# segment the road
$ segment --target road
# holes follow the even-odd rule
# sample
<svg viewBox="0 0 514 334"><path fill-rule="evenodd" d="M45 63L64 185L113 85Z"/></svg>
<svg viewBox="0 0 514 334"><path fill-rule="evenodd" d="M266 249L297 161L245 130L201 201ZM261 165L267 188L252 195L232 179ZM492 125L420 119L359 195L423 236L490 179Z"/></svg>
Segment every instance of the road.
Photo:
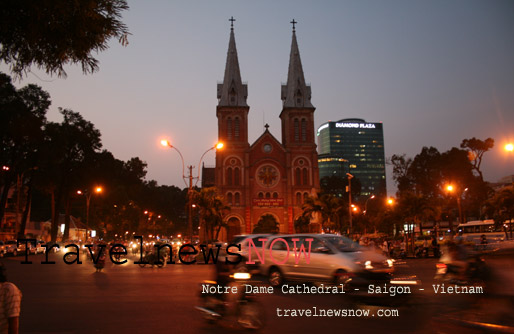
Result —
<svg viewBox="0 0 514 334"><path fill-rule="evenodd" d="M92 264L84 259L82 264L66 265L59 254L50 256L57 264L41 264L45 255L30 255L31 264L21 264L23 257L12 257L3 259L9 281L14 282L23 293L22 312L20 319L20 333L27 333L207 333L226 333L236 332L232 323L228 322L212 326L205 323L194 307L198 304L201 280L212 278L214 267L210 265L187 265L179 264L169 265L164 268L141 268L131 260L123 265L115 265L108 261L103 272L96 273ZM352 303L343 295L283 294L279 293L259 295L259 299L265 308L266 325L262 333L313 333L330 329L347 332L366 333L425 333L444 332L434 325L442 314L467 309L476 302L476 295L451 295L435 294L432 288L436 259L412 259L398 264L398 271L416 275L423 283L415 288L408 301L385 309L399 311L399 317L377 317L378 307ZM362 308L371 310L373 317L277 317L277 309L314 309ZM508 268L508 275L514 273L513 260L500 258L495 265Z"/></svg>

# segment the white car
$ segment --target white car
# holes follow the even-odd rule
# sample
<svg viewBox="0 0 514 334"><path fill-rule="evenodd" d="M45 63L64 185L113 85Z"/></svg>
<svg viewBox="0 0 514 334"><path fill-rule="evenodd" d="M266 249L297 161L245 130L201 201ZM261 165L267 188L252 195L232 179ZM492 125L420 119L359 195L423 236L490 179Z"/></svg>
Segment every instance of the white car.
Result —
<svg viewBox="0 0 514 334"><path fill-rule="evenodd" d="M261 266L261 274L268 277L271 286L280 286L285 281L314 282L314 283L323 282L337 284L345 284L345 288L349 286L367 286L370 282L377 283L390 283L391 275L394 270L394 262L382 254L370 249L362 247L348 238L342 236L329 234L298 234L296 235L275 235L271 237L265 247L264 256L264 262ZM311 249L308 264L306 257L309 247L309 239L311 239ZM292 239L298 239L295 243Z"/></svg>

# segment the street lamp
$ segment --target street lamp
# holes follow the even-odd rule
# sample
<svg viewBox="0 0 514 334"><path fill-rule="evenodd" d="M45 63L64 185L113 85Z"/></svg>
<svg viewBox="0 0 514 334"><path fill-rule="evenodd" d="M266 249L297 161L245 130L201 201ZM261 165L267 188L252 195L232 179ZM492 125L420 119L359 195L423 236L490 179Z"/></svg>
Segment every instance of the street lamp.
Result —
<svg viewBox="0 0 514 334"><path fill-rule="evenodd" d="M222 149L224 145L222 142L219 142L205 151L201 156L200 160L198 164L198 175L193 185L194 178L192 173L193 165L188 166L189 175L187 177L185 174L185 164L184 159L180 151L167 140L162 138L161 145L165 147L169 147L175 149L178 153L181 159L182 163L183 170L182 177L185 183L188 188L188 233L190 237L191 242L193 238L192 217L192 190L194 186L196 186L200 178L200 167L203 159L206 154L212 150ZM189 182L185 182L187 178Z"/></svg>
<svg viewBox="0 0 514 334"><path fill-rule="evenodd" d="M513 152L514 150L514 145L513 143L509 143L505 145L504 149L509 152Z"/></svg>
<svg viewBox="0 0 514 334"><path fill-rule="evenodd" d="M375 197L375 195L372 195L372 196L368 198L365 202L365 207L364 214L368 213L367 212L367 206L368 202L370 199L374 199Z"/></svg>
<svg viewBox="0 0 514 334"><path fill-rule="evenodd" d="M351 194L351 179L355 176L351 175L353 174L347 173L346 174L348 178L348 187L349 205L348 209L349 211L349 233L347 234L351 235L353 232L352 212L352 206L351 199L352 201Z"/></svg>
<svg viewBox="0 0 514 334"><path fill-rule="evenodd" d="M463 218L461 200L462 194L467 191L468 191L468 188L463 189L460 193L456 193L457 189L456 187L451 184L449 184L446 186L446 190L448 193L452 193L455 192L456 197L457 201L459 216L459 223L462 224L464 223ZM450 227L451 232L453 235L453 229L454 228Z"/></svg>
<svg viewBox="0 0 514 334"><path fill-rule="evenodd" d="M86 240L88 239L89 219L89 214L90 202L92 193L94 192L95 193L99 194L99 193L103 192L103 188L100 186L96 186L93 192L92 192L90 192L87 188L85 191L77 190L76 194L81 195L85 195L86 197L86 232L85 236Z"/></svg>

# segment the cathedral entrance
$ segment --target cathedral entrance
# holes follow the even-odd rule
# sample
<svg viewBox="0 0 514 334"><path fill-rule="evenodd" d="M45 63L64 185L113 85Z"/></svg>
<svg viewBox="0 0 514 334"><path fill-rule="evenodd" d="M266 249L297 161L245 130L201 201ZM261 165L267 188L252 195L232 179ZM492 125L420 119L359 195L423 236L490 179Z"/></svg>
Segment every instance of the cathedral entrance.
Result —
<svg viewBox="0 0 514 334"><path fill-rule="evenodd" d="M256 234L259 233L278 233L279 231L279 223L274 215L270 214L265 214L260 217L260 218L257 224L255 225L252 233Z"/></svg>
<svg viewBox="0 0 514 334"><path fill-rule="evenodd" d="M227 241L229 241L233 240L234 236L237 235L241 234L241 224L239 219L235 217L231 217L227 222Z"/></svg>

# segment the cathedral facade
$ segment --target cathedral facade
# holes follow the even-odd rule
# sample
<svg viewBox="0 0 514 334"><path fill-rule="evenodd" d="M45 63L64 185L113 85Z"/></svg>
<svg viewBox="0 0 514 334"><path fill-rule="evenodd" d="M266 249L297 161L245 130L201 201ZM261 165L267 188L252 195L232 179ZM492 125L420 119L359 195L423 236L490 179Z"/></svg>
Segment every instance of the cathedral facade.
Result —
<svg viewBox="0 0 514 334"><path fill-rule="evenodd" d="M234 234L251 234L263 215L272 215L278 224L280 233L295 233L294 221L301 216L304 199L309 195L315 194L319 188L319 176L314 127L314 107L311 102L311 88L305 82L294 26L293 27L292 40L288 72L287 84L281 86L281 97L283 105L280 115L281 123L281 142L270 132L266 124L264 131L256 141L250 144L248 140L248 116L250 109L247 103L248 87L242 82L237 53L233 27L231 29L223 83L217 85L218 104L216 110L218 122L218 140L224 143L224 149L216 151L215 186L231 208L230 212L225 218L228 223L227 234L228 241Z"/></svg>

